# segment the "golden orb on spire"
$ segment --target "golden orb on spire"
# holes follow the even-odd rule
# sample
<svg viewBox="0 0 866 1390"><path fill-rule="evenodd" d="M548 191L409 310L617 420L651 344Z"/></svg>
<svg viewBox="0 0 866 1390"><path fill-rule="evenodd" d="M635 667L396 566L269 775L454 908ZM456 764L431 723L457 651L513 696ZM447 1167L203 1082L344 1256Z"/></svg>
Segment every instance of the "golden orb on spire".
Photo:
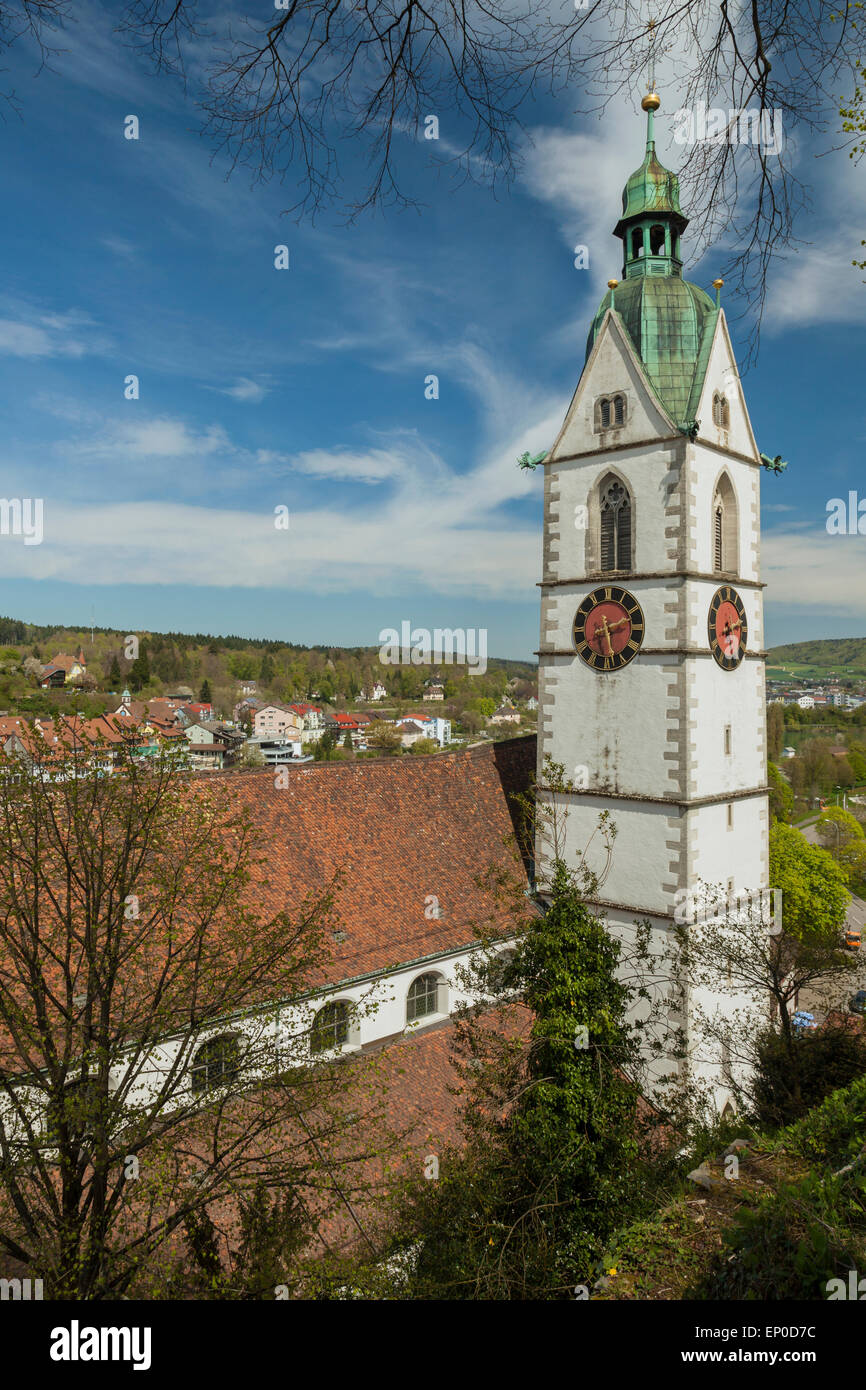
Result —
<svg viewBox="0 0 866 1390"><path fill-rule="evenodd" d="M724 283L723 279L717 278L712 282L714 288L719 289L723 287Z"/></svg>
<svg viewBox="0 0 866 1390"><path fill-rule="evenodd" d="M641 106L644 111L654 111L658 110L661 104L661 99L657 92L651 91L644 96L641 102Z"/></svg>
<svg viewBox="0 0 866 1390"><path fill-rule="evenodd" d="M613 290L619 285L619 281L615 279L609 279L607 283L609 288Z"/></svg>

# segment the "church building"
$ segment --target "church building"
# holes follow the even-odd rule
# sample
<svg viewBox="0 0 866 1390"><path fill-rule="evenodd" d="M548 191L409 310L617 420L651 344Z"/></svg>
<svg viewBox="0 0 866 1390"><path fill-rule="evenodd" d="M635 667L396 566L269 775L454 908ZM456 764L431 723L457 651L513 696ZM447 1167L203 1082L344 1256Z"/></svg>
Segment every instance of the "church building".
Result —
<svg viewBox="0 0 866 1390"><path fill-rule="evenodd" d="M766 890L769 823L759 510L762 459L754 437L720 299L722 281L715 281L715 298L683 277L681 240L689 223L680 206L678 178L658 161L653 130L659 97L652 91L641 102L647 116L646 152L640 167L627 179L614 235L622 241L622 279L612 280L589 328L585 364L558 436L544 461L544 530L539 689L538 782L543 789L547 760L563 768L567 789L541 793L566 813L566 859L578 865L604 810L617 828L613 855L595 904L615 933L627 935L636 919L648 919L662 941L706 884L727 901ZM598 874L603 868L603 848L596 834L585 861ZM725 1103L724 1075L718 1068L712 1080L718 1104ZM549 848L536 845L540 881Z"/></svg>

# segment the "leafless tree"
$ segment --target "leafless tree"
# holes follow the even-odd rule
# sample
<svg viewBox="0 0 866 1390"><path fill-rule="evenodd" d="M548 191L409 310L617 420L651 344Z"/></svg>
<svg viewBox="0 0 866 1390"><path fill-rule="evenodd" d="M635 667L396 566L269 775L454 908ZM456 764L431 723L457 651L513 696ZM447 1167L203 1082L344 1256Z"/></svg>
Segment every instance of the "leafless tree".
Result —
<svg viewBox="0 0 866 1390"><path fill-rule="evenodd" d="M437 147L469 177L510 178L530 97L538 91L596 111L624 92L635 97L653 68L669 72L677 108L708 107L755 114L759 130L782 130L819 154L847 134L840 122L840 100L855 90L863 43L855 0L764 0L740 4L725 0L600 0L582 7L527 0L283 0L268 13L228 20L194 0L132 0L117 22L127 41L150 54L159 70L181 75L201 107L204 131L235 167L246 166L256 178L290 178L297 192L291 207L300 216L335 204L352 217L381 203L414 201L402 180L397 153L400 136L422 138L427 115L447 115L448 141ZM794 162L791 143L734 139L737 114L717 139L696 139L685 146L680 176L699 254L718 239L723 245L720 269L750 315L755 349L770 262L797 242L797 215L809 201L811 181ZM41 41L69 16L63 0L13 0L0 6L0 50L25 31ZM357 168L361 154L369 170L360 188L345 174L350 161Z"/></svg>
<svg viewBox="0 0 866 1390"><path fill-rule="evenodd" d="M0 1236L0 1259L44 1280L49 1298L104 1300L148 1287L158 1254L175 1246L184 1226L214 1211L223 1221L243 1195L262 1189L295 1196L309 1211L309 1235L357 1193L366 1161L379 1151L379 1088L369 1068L347 1068L328 1049L311 1061L309 1027L295 1025L280 1004L310 990L311 972L327 959L325 927L331 917L332 891L313 896L295 914L263 906L267 884L249 818L234 805L229 785L190 781L168 750L143 761L132 743L121 750L110 776L92 768L92 750L63 752L45 744L27 763L0 757Z"/></svg>

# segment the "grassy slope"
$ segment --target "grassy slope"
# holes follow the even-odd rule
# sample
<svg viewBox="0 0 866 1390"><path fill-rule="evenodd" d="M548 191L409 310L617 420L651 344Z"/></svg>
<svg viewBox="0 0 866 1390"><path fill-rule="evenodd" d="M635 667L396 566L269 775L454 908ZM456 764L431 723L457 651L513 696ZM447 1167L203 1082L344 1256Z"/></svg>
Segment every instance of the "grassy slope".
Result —
<svg viewBox="0 0 866 1390"><path fill-rule="evenodd" d="M726 1177L724 1160L707 1161L712 1183L710 1191L687 1180L681 1193L659 1213L625 1231L610 1252L604 1277L592 1297L603 1300L635 1300L823 1298L826 1279L845 1276L846 1270L866 1256L866 1076L845 1090L836 1092L806 1118L774 1138L751 1134L749 1150L740 1151L738 1176ZM854 1172L835 1179L833 1173L859 1156Z"/></svg>
<svg viewBox="0 0 866 1390"><path fill-rule="evenodd" d="M825 673L833 671L837 676L866 674L866 638L841 638L810 641L784 645L769 649L767 659L768 672L779 675L778 668L784 666L788 674Z"/></svg>

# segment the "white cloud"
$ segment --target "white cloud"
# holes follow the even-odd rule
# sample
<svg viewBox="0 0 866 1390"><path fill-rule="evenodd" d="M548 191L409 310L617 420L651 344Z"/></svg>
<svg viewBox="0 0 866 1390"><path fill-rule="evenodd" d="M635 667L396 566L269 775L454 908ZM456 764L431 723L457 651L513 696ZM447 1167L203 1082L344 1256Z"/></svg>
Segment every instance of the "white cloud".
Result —
<svg viewBox="0 0 866 1390"><path fill-rule="evenodd" d="M262 401L267 393L267 388L249 378L241 377L230 387L221 389L221 394L241 402L258 404Z"/></svg>
<svg viewBox="0 0 866 1390"><path fill-rule="evenodd" d="M191 429L181 420L168 417L147 417L138 419L106 421L100 432L64 446L69 452L98 459L109 457L121 465L125 459L141 460L150 459L192 460L232 451L232 446L224 428L218 424L211 424L199 433ZM136 403L130 403L129 410L136 411Z"/></svg>
<svg viewBox="0 0 866 1390"><path fill-rule="evenodd" d="M85 341L92 325L91 320L82 314L71 312L63 315L53 314L0 318L0 352L23 358L68 357L78 358L102 348L95 340Z"/></svg>
<svg viewBox="0 0 866 1390"><path fill-rule="evenodd" d="M786 609L823 610L830 616L866 618L866 588L863 584L863 575L866 564L866 536L830 536L824 529L807 532L789 527L764 533L761 545L762 577L767 584L766 599L768 606L783 601Z"/></svg>
<svg viewBox="0 0 866 1390"><path fill-rule="evenodd" d="M446 528L419 513L400 522L389 508L361 518L329 508L290 511L290 530L276 530L273 507L259 512L216 510L173 503L127 503L72 507L45 500L45 539L40 547L25 547L8 541L0 546L0 575L112 585L122 578L125 583L229 587L258 587L327 593L367 590L394 593L417 585L432 593L453 594L468 591L501 599L526 599L538 575L540 539L537 529L492 528L479 523Z"/></svg>
<svg viewBox="0 0 866 1390"><path fill-rule="evenodd" d="M137 249L133 243L121 238L108 236L100 239L100 243L107 249L120 258L131 261L136 259Z"/></svg>
<svg viewBox="0 0 866 1390"><path fill-rule="evenodd" d="M373 450L362 453L347 451L329 451L320 449L303 453L292 459L292 468L304 474L373 484L407 475L407 460L396 450Z"/></svg>

